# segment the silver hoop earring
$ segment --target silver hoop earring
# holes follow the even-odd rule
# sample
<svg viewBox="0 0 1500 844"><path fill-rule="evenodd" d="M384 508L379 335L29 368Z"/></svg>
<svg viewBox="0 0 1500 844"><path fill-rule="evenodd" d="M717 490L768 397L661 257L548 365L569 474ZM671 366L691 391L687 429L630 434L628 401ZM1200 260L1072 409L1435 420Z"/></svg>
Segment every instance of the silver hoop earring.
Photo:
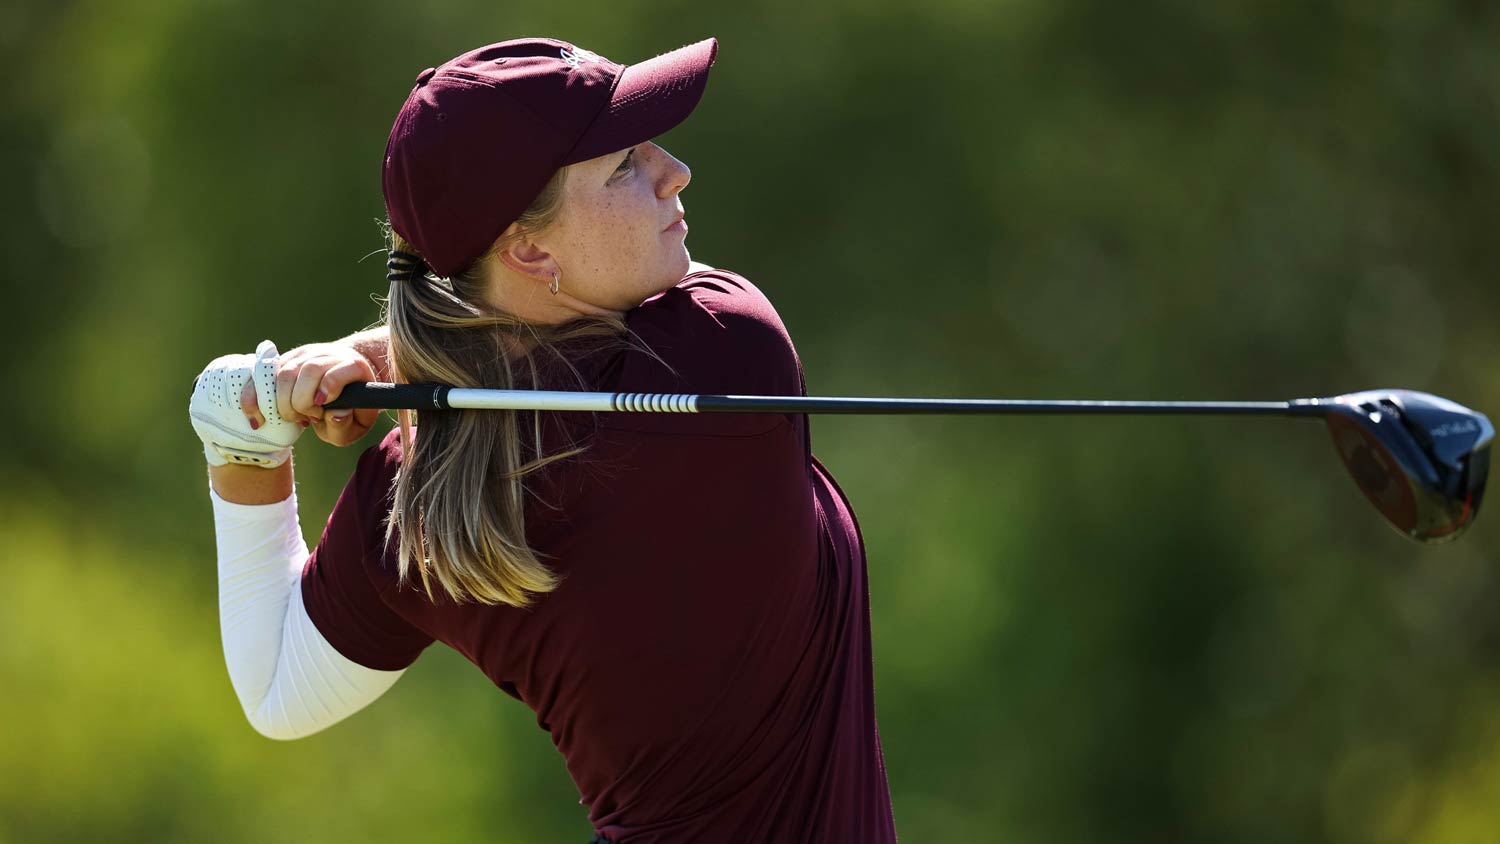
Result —
<svg viewBox="0 0 1500 844"><path fill-rule="evenodd" d="M557 273L553 272L552 275L552 282L549 286L550 294L556 295L559 291L559 282Z"/></svg>

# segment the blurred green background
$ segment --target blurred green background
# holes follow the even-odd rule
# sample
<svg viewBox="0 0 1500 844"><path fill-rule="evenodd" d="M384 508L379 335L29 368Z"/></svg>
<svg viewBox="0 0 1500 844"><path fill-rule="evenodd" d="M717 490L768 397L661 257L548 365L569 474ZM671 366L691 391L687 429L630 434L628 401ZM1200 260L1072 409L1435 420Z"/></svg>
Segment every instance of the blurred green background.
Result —
<svg viewBox="0 0 1500 844"><path fill-rule="evenodd" d="M184 416L190 380L209 359L271 337L283 347L342 335L375 321L382 289L379 165L389 127L417 72L479 44L525 35L555 35L627 63L712 35L722 48L702 106L661 142L695 171L686 193L694 258L742 272L770 295L796 340L812 394L1266 400L1401 385L1500 415L1500 5L1422 0L1289 3L1043 0L475 3L23 0L0 15L4 99L0 207L8 320L0 509L0 842L303 840L585 842L590 830L560 759L528 713L454 653L434 647L380 703L318 736L287 744L260 738L242 718L219 652L212 525L200 448ZM1388 529L1346 475L1321 425L1276 419L814 418L814 446L853 500L869 545L879 720L903 842L1470 842L1500 838L1500 515L1491 513L1455 545L1419 548ZM361 448L337 450L306 437L297 453L304 532L314 541Z"/></svg>

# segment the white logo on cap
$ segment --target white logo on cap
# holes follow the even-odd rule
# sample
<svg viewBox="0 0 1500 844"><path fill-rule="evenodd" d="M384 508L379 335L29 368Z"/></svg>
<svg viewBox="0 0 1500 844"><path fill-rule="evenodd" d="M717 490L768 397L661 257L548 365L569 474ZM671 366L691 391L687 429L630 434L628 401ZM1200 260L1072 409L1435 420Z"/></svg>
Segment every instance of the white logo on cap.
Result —
<svg viewBox="0 0 1500 844"><path fill-rule="evenodd" d="M582 62L600 62L603 60L597 54L582 48L576 48L571 51L565 48L561 50L561 59L568 64L571 69L577 70Z"/></svg>

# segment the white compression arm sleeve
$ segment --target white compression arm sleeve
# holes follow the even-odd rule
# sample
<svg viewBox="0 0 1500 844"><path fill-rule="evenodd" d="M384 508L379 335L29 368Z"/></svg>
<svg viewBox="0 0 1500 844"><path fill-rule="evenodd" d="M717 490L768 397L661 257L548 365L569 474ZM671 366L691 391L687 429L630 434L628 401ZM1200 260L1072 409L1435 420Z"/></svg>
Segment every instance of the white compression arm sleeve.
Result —
<svg viewBox="0 0 1500 844"><path fill-rule="evenodd" d="M404 672L373 670L347 659L330 645L311 621L302 602L300 575L309 553L300 531L295 490L285 501L266 505L243 505L225 501L210 488L217 537L221 634L230 680L251 724L260 733L272 739L295 739L315 733L360 710L389 689Z"/></svg>

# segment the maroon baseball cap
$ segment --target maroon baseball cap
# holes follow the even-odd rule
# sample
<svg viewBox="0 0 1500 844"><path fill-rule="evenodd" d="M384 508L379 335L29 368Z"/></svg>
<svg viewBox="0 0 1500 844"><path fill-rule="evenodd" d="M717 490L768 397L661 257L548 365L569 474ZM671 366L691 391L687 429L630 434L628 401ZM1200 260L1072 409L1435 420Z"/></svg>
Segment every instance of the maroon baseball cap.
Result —
<svg viewBox="0 0 1500 844"><path fill-rule="evenodd" d="M717 39L707 39L626 67L566 42L548 38L528 38L497 43L468 52L438 67L422 71L393 125L384 159L383 190L393 230L414 245L437 275L450 278L480 256L528 207L559 168L645 142L682 122L698 104L717 51Z"/></svg>

